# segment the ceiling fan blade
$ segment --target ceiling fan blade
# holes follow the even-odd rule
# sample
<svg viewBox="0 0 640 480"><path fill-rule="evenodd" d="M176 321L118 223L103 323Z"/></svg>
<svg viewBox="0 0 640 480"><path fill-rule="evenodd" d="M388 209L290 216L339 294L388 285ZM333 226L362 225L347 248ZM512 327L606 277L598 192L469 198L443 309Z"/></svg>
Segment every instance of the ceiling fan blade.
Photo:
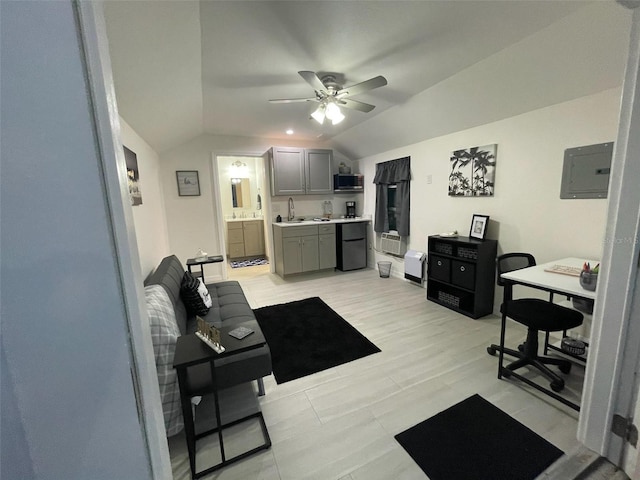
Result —
<svg viewBox="0 0 640 480"><path fill-rule="evenodd" d="M387 85L387 81L385 77L381 76L378 76L365 81L345 88L337 92L337 96L344 95L356 95L372 89Z"/></svg>
<svg viewBox="0 0 640 480"><path fill-rule="evenodd" d="M298 71L299 75L310 85L311 85L314 90L320 92L324 92L327 90L325 86L315 72L309 71Z"/></svg>
<svg viewBox="0 0 640 480"><path fill-rule="evenodd" d="M360 111L367 113L373 110L376 107L373 105L358 101L344 98L338 101L338 104L343 107Z"/></svg>
<svg viewBox="0 0 640 480"><path fill-rule="evenodd" d="M288 103L307 102L311 101L315 102L318 102L318 98L293 98L289 99L270 99L269 102L272 103Z"/></svg>

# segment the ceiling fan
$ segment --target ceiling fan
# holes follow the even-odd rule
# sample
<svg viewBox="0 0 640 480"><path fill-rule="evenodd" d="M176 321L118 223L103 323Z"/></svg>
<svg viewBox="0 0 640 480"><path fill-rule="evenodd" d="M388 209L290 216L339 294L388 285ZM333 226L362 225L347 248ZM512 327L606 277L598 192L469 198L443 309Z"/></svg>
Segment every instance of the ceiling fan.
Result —
<svg viewBox="0 0 640 480"><path fill-rule="evenodd" d="M321 76L311 71L298 71L299 75L315 90L315 97L306 98L272 99L268 102L276 103L315 102L321 104L310 116L322 125L326 117L335 125L339 123L345 118L339 107L357 110L367 113L374 109L374 105L346 98L383 86L387 85L387 80L382 76L378 76L357 84L344 88L338 82L335 74L328 73Z"/></svg>

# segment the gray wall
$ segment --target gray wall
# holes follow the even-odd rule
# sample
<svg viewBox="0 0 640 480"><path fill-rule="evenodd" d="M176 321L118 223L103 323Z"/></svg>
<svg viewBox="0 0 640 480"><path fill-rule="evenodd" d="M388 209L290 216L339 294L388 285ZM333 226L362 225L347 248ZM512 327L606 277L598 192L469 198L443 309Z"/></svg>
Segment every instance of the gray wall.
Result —
<svg viewBox="0 0 640 480"><path fill-rule="evenodd" d="M146 448L138 418L132 382L126 318L101 168L96 146L80 44L71 1L19 2L1 1L1 145L0 238L2 249L0 276L1 325L0 354L2 478L79 479L151 478Z"/></svg>

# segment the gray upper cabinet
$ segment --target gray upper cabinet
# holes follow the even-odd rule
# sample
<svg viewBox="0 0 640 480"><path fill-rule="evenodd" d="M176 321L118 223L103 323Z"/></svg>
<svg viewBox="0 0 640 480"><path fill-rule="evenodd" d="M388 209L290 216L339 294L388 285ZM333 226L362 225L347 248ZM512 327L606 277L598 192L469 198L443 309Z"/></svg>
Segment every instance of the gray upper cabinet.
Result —
<svg viewBox="0 0 640 480"><path fill-rule="evenodd" d="M333 154L332 150L316 149L306 149L291 147L273 147L269 152L271 167L271 188L273 196L285 196L311 194L329 194L333 192L332 175L332 166Z"/></svg>
<svg viewBox="0 0 640 480"><path fill-rule="evenodd" d="M271 169L271 179L272 195L300 195L306 193L305 186L305 150L300 148L280 147L275 147L270 151Z"/></svg>
<svg viewBox="0 0 640 480"><path fill-rule="evenodd" d="M333 154L332 150L308 149L305 152L306 186L306 194L333 194L333 185L332 166Z"/></svg>

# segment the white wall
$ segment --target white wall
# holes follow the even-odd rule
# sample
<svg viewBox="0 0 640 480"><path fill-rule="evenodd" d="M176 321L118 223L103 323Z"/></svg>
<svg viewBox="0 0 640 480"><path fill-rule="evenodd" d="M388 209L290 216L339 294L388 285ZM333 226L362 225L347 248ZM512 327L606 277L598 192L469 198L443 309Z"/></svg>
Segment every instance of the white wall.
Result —
<svg viewBox="0 0 640 480"><path fill-rule="evenodd" d="M1 299L0 375L2 388L0 477L8 479L104 479L125 478L148 479L152 477L133 387L131 358L124 295L115 252L115 241L105 189L105 172L96 142L96 132L73 1L48 2L0 2L2 39L1 100L2 133L1 150Z"/></svg>
<svg viewBox="0 0 640 480"><path fill-rule="evenodd" d="M425 141L361 159L360 164L366 178L373 178L376 163L410 155L412 167L410 248L425 252L427 235L456 230L462 235L468 235L472 214L477 213L491 216L487 237L499 240L499 252L524 251L533 253L539 263L568 256L600 258L603 246L607 201L599 199L561 200L559 196L564 150L568 148L611 141L616 138L619 111L620 89L616 88L601 93L530 112L507 119ZM494 143L498 145L494 196L488 198L448 197L449 156L453 150ZM364 213L373 214L375 207L375 190L366 188ZM393 273L402 274L402 268L399 262ZM429 175L433 183L426 183Z"/></svg>
<svg viewBox="0 0 640 480"><path fill-rule="evenodd" d="M121 135L123 144L137 155L138 167L140 180L139 181L142 197L142 204L132 207L137 242L142 274L145 278L160 263L161 259L170 254L169 243L160 170L159 155L120 117L121 127Z"/></svg>

